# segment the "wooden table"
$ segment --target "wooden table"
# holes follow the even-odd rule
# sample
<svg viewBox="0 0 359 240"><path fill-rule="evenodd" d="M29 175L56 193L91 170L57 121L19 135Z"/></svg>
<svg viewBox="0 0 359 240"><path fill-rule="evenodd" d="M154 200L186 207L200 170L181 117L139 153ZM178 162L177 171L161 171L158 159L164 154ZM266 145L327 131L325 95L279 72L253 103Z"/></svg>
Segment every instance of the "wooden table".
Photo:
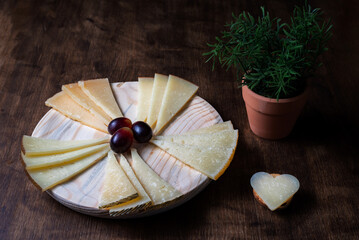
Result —
<svg viewBox="0 0 359 240"><path fill-rule="evenodd" d="M312 87L308 102L292 133L288 138L278 141L263 140L253 135L249 128L241 93L234 81L234 72L227 72L219 68L212 72L210 64L206 64L202 54L208 50L205 43L213 42L225 23L230 21L232 12L237 14L244 9L258 15L260 5L266 6L272 15L287 19L297 1L159 1L0 1L0 157L2 166L0 170L0 202L1 206L0 229L0 239L140 239L144 238L167 239L172 238L187 239L353 239L359 236L359 161L358 157L359 109L359 83L358 4L354 1L336 1L312 0L311 5L324 9L326 17L331 17L334 25L334 36L330 42L329 51L324 56L324 65ZM138 76L152 76L155 72L178 75L198 84L200 88L198 94L214 106L225 120L231 120L240 132L239 146L231 166L219 180L210 184L205 190L189 202L171 211L152 217L129 220L108 220L91 217L77 213L61 205L45 193L38 191L27 178L20 160L20 141L23 134L30 134L39 120L49 109L43 105L45 100L60 90L61 85L83 79L107 77L112 81L136 81ZM254 200L249 182L251 175L258 171L294 174L300 181L301 187L289 208L283 211L272 212L261 206Z"/></svg>

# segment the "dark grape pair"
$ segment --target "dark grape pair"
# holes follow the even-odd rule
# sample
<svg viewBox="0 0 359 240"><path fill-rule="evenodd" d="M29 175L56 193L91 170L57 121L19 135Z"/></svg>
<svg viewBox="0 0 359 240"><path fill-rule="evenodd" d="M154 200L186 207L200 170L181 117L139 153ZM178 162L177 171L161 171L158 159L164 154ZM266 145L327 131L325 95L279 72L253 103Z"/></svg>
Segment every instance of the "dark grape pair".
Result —
<svg viewBox="0 0 359 240"><path fill-rule="evenodd" d="M127 151L131 146L134 138L138 143L144 143L149 141L152 137L152 130L150 126L146 123L141 121L138 121L132 124L130 119L124 117L120 117L113 120L109 123L108 128L108 132L113 135L110 142L111 149L115 152L119 153L123 153Z"/></svg>

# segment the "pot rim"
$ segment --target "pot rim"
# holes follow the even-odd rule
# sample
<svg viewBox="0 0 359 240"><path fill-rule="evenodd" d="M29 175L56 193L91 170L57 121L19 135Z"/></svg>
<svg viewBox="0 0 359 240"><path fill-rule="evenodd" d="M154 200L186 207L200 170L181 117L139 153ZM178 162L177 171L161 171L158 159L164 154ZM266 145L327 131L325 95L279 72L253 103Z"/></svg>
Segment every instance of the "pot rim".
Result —
<svg viewBox="0 0 359 240"><path fill-rule="evenodd" d="M296 100L301 98L308 94L309 89L308 84L306 87L303 93L301 93L301 94L291 98L286 98L278 99L272 98L265 97L256 93L250 89L245 85L246 86L242 86L242 92L244 89L247 93L248 94L257 99L261 101L275 103L287 103L296 101Z"/></svg>

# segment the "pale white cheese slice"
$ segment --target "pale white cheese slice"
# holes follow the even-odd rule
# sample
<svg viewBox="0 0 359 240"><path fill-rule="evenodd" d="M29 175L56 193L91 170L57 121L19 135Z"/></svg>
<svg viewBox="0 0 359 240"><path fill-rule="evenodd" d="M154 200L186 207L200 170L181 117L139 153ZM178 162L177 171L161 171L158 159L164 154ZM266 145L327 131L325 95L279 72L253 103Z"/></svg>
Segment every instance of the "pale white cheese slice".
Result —
<svg viewBox="0 0 359 240"><path fill-rule="evenodd" d="M68 164L61 166L56 167L37 170L27 170L28 173L32 180L44 191L45 191L53 187L66 181L79 174L105 157L107 153L110 149L108 146L107 148L101 151L86 157L78 161Z"/></svg>
<svg viewBox="0 0 359 240"><path fill-rule="evenodd" d="M150 198L137 178L135 174L129 164L126 158L121 154L119 163L122 168L133 185L136 189L138 193L138 197L128 202L119 205L112 208L110 208L109 212L111 216L117 216L130 213L139 211L152 205L152 202Z"/></svg>
<svg viewBox="0 0 359 240"><path fill-rule="evenodd" d="M100 138L88 140L72 140L68 141L49 139L40 138L24 135L22 141L22 147L26 156L52 155L53 154L63 153L87 147L101 144L109 142L109 136L107 136Z"/></svg>
<svg viewBox="0 0 359 240"><path fill-rule="evenodd" d="M251 185L255 191L268 207L269 209L273 211L280 207L284 203L292 197L298 190L300 186L299 182L297 178L293 176L288 174L284 174L274 177L268 173L262 172L258 172L252 176L250 181Z"/></svg>
<svg viewBox="0 0 359 240"><path fill-rule="evenodd" d="M237 141L237 137L235 141L231 147L217 147L213 146L201 147L190 145L186 145L182 144L174 143L170 141L160 140L152 140L151 142L179 160L200 172L206 175L210 178L215 180L222 175L229 165L230 164L235 152Z"/></svg>
<svg viewBox="0 0 359 240"><path fill-rule="evenodd" d="M142 159L137 152L137 150L132 148L131 151L132 158L132 162L131 166L142 185L151 199L154 205L159 205L173 200L183 195L172 186L155 173Z"/></svg>
<svg viewBox="0 0 359 240"><path fill-rule="evenodd" d="M186 135L199 134L205 133L209 133L216 132L224 130L233 130L233 123L232 125L231 121L225 121L227 122L218 123L211 126L198 129L190 131L187 132L182 135Z"/></svg>
<svg viewBox="0 0 359 240"><path fill-rule="evenodd" d="M103 79L98 79L82 81L77 82L82 89L88 96L93 101L105 112L113 119L120 117L124 117L117 103L113 94L112 89L107 78Z"/></svg>
<svg viewBox="0 0 359 240"><path fill-rule="evenodd" d="M158 116L156 127L154 131L155 134L159 134L164 128L172 119L189 101L194 95L199 87L190 82L181 78L171 75L170 74L168 81Z"/></svg>
<svg viewBox="0 0 359 240"><path fill-rule="evenodd" d="M131 200L138 197L138 193L119 164L113 152L108 152L108 156L104 172L104 180L99 202L99 208L106 208L130 201Z"/></svg>
<svg viewBox="0 0 359 240"><path fill-rule="evenodd" d="M176 135L160 136L156 136L153 140L162 140L174 143L195 146L200 147L204 147L204 148L213 146L216 147L231 148L235 148L237 142L238 134L238 130L225 130L217 132L209 133L185 135Z"/></svg>
<svg viewBox="0 0 359 240"><path fill-rule="evenodd" d="M162 104L162 100L165 92L168 80L168 76L156 73L154 79L154 81L152 93L150 106L149 111L146 122L147 122L149 126L153 129L155 127L160 109Z"/></svg>
<svg viewBox="0 0 359 240"><path fill-rule="evenodd" d="M138 98L137 111L137 115L136 120L139 121L145 121L147 118L149 111L151 102L152 92L154 82L154 78L140 77L138 79Z"/></svg>
<svg viewBox="0 0 359 240"><path fill-rule="evenodd" d="M63 165L80 160L84 157L88 156L104 149L109 146L108 142L103 144L97 145L84 148L68 152L58 154L39 156L25 156L25 154L21 153L22 157L23 160L26 166L26 169L30 170L31 169L38 169L42 168L53 167Z"/></svg>
<svg viewBox="0 0 359 240"><path fill-rule="evenodd" d="M79 83L71 83L73 84L62 85L62 90L68 94L71 98L84 108L91 112L91 113L99 119L102 120L105 125L108 125L111 120L112 120L110 116L103 111L99 106L86 95L78 84Z"/></svg>
<svg viewBox="0 0 359 240"><path fill-rule="evenodd" d="M63 91L61 91L50 98L46 100L45 105L53 108L59 112L72 119L73 120L81 122L83 124L101 131L107 133L107 128L105 124L99 119L93 115L87 110L77 103L68 95Z"/></svg>

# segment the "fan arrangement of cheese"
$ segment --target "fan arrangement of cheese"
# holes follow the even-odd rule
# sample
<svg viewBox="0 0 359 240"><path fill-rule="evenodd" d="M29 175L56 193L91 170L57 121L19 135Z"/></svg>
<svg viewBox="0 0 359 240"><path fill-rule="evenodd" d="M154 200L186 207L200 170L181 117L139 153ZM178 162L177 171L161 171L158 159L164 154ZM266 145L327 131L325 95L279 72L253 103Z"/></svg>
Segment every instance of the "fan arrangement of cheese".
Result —
<svg viewBox="0 0 359 240"><path fill-rule="evenodd" d="M123 116L123 115L113 95L110 84L107 78L105 79L99 79L83 81L76 83L65 85L62 86L62 91L56 94L45 102L45 105L51 107L66 116L85 125L96 129L103 132L107 133L107 126L112 119Z"/></svg>
<svg viewBox="0 0 359 240"><path fill-rule="evenodd" d="M99 198L99 208L109 209L110 215L115 216L141 210L150 206L159 206L170 202L180 197L182 193L177 190L154 172L132 147L129 162L124 155L112 152L108 143L110 138L108 134L106 137L92 140L81 140L63 141L24 136L22 143L22 158L28 174L36 185L45 191L74 177L103 159L105 163L103 184ZM231 122L226 122L188 132L181 135L163 136L159 135L172 120L186 105L192 98L199 87L181 78L171 75L155 74L154 78L139 78L137 114L136 120L148 122L156 135L151 142L185 164L215 180L224 172L231 162L236 148L238 137L238 130L234 130ZM62 86L62 91L47 100L45 104L71 119L98 130L107 133L107 126L112 119L123 116L114 96L108 79L94 79Z"/></svg>
<svg viewBox="0 0 359 240"><path fill-rule="evenodd" d="M79 140L65 141L44 139L27 136L24 136L22 142L22 158L26 168L27 172L36 185L37 185L44 191L68 180L82 172L102 159L106 155L109 150L108 137L90 140Z"/></svg>
<svg viewBox="0 0 359 240"><path fill-rule="evenodd" d="M157 136L152 139L151 142L152 143L191 167L204 174L210 178L216 180L222 175L229 165L234 155L238 138L238 130L234 130L232 125L229 121L224 123L215 125L202 129L186 133L182 135L162 136ZM217 130L221 128L223 130Z"/></svg>

